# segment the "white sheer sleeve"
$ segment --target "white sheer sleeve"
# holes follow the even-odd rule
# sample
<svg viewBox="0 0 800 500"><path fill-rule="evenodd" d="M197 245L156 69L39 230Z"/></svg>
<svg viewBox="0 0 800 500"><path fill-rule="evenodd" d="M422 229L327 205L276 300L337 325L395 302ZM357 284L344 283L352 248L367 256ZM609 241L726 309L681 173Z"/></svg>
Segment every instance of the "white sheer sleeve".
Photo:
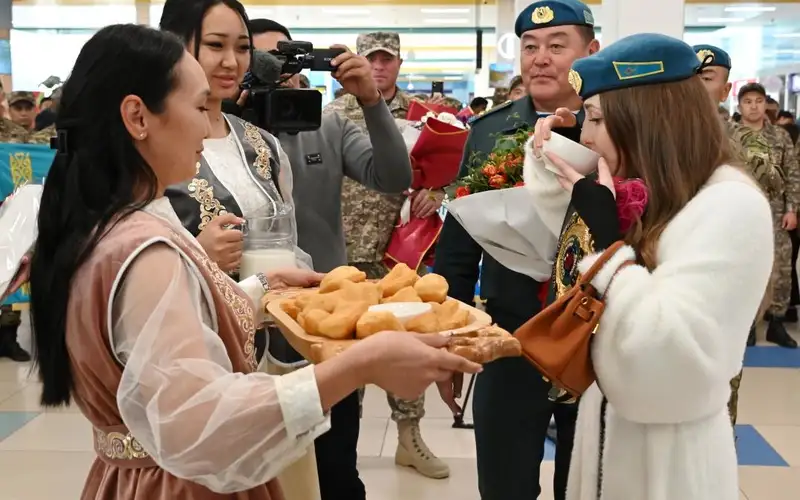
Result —
<svg viewBox="0 0 800 500"><path fill-rule="evenodd" d="M314 439L329 429L329 419L324 416L313 368L309 367L281 377L258 373L234 373L225 346L215 330L216 318L204 282L190 261L166 241L146 247L131 263L110 307L111 336L116 355L125 366L117 395L117 400L124 423L158 464L173 475L199 483L218 493L228 493L250 489L275 477L285 467L301 456Z"/></svg>
<svg viewBox="0 0 800 500"><path fill-rule="evenodd" d="M278 150L280 167L278 179L279 188L284 200L287 205L291 206L295 215L294 219L295 235L295 253L297 262L300 267L313 270L313 262L312 257L297 245L297 232L296 213L293 198L293 178L292 167L288 156L282 147L279 140L273 136L275 142Z"/></svg>

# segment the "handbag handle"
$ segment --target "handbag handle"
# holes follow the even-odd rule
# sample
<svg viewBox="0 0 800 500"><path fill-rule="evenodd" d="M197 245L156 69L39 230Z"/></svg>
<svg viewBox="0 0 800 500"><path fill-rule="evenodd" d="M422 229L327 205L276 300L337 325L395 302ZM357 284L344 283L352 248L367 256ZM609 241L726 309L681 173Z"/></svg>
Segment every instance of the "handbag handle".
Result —
<svg viewBox="0 0 800 500"><path fill-rule="evenodd" d="M625 241L619 240L605 250L587 272L580 275L577 284L576 282L576 287L581 287L590 283L599 272L608 262L613 255L621 248L625 245Z"/></svg>

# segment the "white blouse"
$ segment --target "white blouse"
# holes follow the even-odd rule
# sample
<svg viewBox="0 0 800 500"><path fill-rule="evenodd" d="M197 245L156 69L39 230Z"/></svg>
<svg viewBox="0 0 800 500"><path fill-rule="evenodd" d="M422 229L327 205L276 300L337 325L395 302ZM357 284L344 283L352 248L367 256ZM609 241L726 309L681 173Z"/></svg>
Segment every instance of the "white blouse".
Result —
<svg viewBox="0 0 800 500"><path fill-rule="evenodd" d="M203 156L212 172L225 187L237 203L245 219L270 216L282 210L283 206L294 208L292 193L293 189L292 169L288 157L277 139L273 137L277 146L278 160L280 167L277 183L281 194L275 193L275 200L256 181L247 165L241 144L227 118L230 131L226 137L220 138L205 139ZM313 269L313 262L311 256L297 246L297 231L296 216L293 216L294 238L294 249L298 266L307 269Z"/></svg>
<svg viewBox="0 0 800 500"><path fill-rule="evenodd" d="M234 373L224 345L218 334L216 313L207 283L190 259L167 241L142 246L130 259L108 307L111 342L116 356L125 365L116 400L124 423L158 465L173 475L199 483L218 493L230 493L250 489L275 478L282 470L300 457L315 439L330 428L330 419L323 413L313 365L281 377L260 373ZM183 227L166 198L160 198L150 204L145 211L163 218L195 245L201 247ZM255 303L259 303L263 290L255 277L240 283Z"/></svg>
<svg viewBox="0 0 800 500"><path fill-rule="evenodd" d="M244 167L244 162L239 149L239 144L232 130L225 138L212 138L204 140L204 148L203 155L207 163L217 178L231 194L242 211L243 218L267 217L273 214L276 202L268 197L265 191L259 188L251 177L250 172Z"/></svg>

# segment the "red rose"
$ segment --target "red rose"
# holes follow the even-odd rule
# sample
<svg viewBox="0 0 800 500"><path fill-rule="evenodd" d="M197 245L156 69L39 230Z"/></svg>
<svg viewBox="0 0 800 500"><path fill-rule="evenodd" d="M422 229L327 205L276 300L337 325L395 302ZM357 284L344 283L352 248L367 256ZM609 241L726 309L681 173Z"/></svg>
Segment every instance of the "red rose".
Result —
<svg viewBox="0 0 800 500"><path fill-rule="evenodd" d="M490 177L489 182L490 186L496 189L501 189L505 184L507 180L505 175L500 174Z"/></svg>
<svg viewBox="0 0 800 500"><path fill-rule="evenodd" d="M497 168L493 165L486 165L488 166L484 167L482 171L485 176L489 178L493 177L493 176L497 175Z"/></svg>
<svg viewBox="0 0 800 500"><path fill-rule="evenodd" d="M456 198L459 198L471 194L469 188L465 186L461 186L456 189Z"/></svg>
<svg viewBox="0 0 800 500"><path fill-rule="evenodd" d="M497 174L504 174L506 173L506 169L505 164L501 164L497 166Z"/></svg>
<svg viewBox="0 0 800 500"><path fill-rule="evenodd" d="M620 223L620 228L622 232L626 232L633 225L635 221L641 218L646 208L648 201L648 190L643 180L637 178L633 179L626 179L614 178L615 184L617 210Z"/></svg>

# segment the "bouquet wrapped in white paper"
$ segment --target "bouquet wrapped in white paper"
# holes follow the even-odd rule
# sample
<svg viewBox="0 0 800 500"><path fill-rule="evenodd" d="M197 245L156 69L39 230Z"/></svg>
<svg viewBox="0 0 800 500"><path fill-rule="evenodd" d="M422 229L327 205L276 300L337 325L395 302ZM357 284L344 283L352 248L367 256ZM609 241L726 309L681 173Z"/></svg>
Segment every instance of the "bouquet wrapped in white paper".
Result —
<svg viewBox="0 0 800 500"><path fill-rule="evenodd" d="M464 228L485 252L505 267L539 281L545 281L550 278L557 245L557 240L570 200L570 194L561 187L554 173L548 170L543 160L535 157L532 151L530 134L523 130L514 138L502 138L487 162L474 166L459 188L461 194L447 205L447 210ZM516 182L522 176L525 182ZM495 181L497 177L503 177L502 181Z"/></svg>
<svg viewBox="0 0 800 500"><path fill-rule="evenodd" d="M26 184L17 189L15 193L10 196L5 200L0 208L0 302L4 301L9 295L16 291L20 284L17 278L24 257L32 248L36 240L37 232L37 220L43 185Z"/></svg>

